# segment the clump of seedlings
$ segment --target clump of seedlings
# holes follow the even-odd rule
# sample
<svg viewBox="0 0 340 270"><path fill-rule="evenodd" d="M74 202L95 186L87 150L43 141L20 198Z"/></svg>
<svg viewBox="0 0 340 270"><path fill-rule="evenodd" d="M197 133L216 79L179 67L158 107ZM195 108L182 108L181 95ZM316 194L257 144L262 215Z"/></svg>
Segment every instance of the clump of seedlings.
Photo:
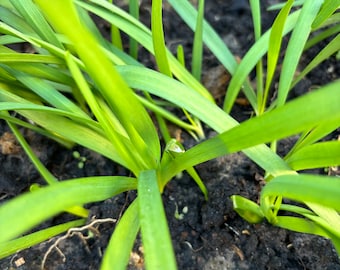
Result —
<svg viewBox="0 0 340 270"><path fill-rule="evenodd" d="M0 43L0 118L6 121L22 147L46 182L46 186L38 187L5 202L0 207L0 233L0 259L46 240L71 228L84 226L89 214L85 204L104 200L130 190L137 190L138 196L128 207L115 228L102 260L101 269L125 269L135 240L140 230L147 269L177 269L175 256L161 198L164 188L171 179L183 171L188 171L208 200L208 191L193 166L214 158L242 151L265 171L265 185L261 192L259 204L235 194L231 199L238 214L251 223L257 223L266 220L273 225L300 232L319 235L330 239L340 255L340 181L338 177L305 173L305 169L330 167L340 165L340 140L322 140L340 126L340 81L334 81L293 100L287 101L289 92L307 73L340 50L338 1L305 0L292 11L294 1L290 0L278 6L279 12L270 29L262 34L261 24L260 1L250 1L255 31L255 42L239 63L219 36L204 19L204 0L199 0L197 10L186 0L171 0L167 1L195 33L193 46L192 71L185 68L183 52L179 46L178 58L171 54L165 45L162 21L162 0L152 0L151 30L138 20L138 1L129 0L130 13L105 0L61 0L55 1L33 0L10 0L1 2ZM27 128L50 138L70 148L77 144L97 152L131 171L131 176L94 176L60 181L42 164L20 132L19 127ZM203 43L231 75L222 107L218 106L209 92L200 82ZM238 124L229 114L240 91L244 93L254 112L250 119ZM185 150L178 140L172 139L167 126L169 121L194 136L198 144ZM330 36L334 36L300 73L296 76L299 61L306 50ZM63 212L74 214L75 220L23 235L44 221ZM157 69L153 70L145 67L136 59L139 45L155 56ZM105 40L90 17L91 12L111 24L112 40ZM276 152L277 141L298 134L298 139L287 155L280 157ZM13 51L10 44L28 42L35 53ZM290 35L280 70L277 70L283 37ZM127 34L131 40L130 52L123 51L120 32ZM202 122L219 134L205 141ZM279 71L279 80L275 98L270 95L275 76ZM174 106L183 110L183 117L172 113L168 106ZM154 113L161 133L160 137L148 110ZM255 89L247 76L256 69ZM179 219L186 213L184 209L176 214ZM81 156L77 155L81 167L85 161Z"/></svg>

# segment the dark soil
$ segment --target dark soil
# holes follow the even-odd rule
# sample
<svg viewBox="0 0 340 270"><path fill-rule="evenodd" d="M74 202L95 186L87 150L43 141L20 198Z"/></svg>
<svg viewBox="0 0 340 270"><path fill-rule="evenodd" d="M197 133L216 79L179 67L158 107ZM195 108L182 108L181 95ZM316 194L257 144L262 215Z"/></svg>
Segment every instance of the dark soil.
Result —
<svg viewBox="0 0 340 270"><path fill-rule="evenodd" d="M197 168L209 191L209 200L205 201L195 182L184 173L182 177L171 181L164 191L163 198L179 269L219 269L340 269L339 259L330 241L316 236L300 234L274 227L267 223L252 225L240 218L233 210L230 195L239 194L257 202L263 183L261 177L264 172L240 152L201 164ZM52 173L60 179L65 179L95 175L129 175L127 171L95 153L80 147L69 150L29 131L22 130L25 136L42 161ZM66 238L58 244L59 251L55 248L46 256L45 269L78 269L98 269L109 238L114 229L114 223L107 222L93 225L99 233L89 236L87 230ZM220 34L235 55L241 58L253 42L252 25L248 1L208 0L206 4L206 17ZM44 183L22 150L17 144L3 121L0 121L1 150L0 157L0 200L4 201L28 190L29 186L34 183ZM48 250L58 238L54 239L18 253L0 261L0 269L40 269L44 257ZM192 42L192 33L165 4L165 30L170 48L175 51L177 45L182 43L189 59ZM92 218L100 219L109 218L118 219L126 207L136 197L133 191L89 206ZM292 97L304 93L313 85L325 84L340 76L340 63L334 59L329 59L297 86ZM206 50L204 69L206 82L215 80L218 85L209 84L215 89L224 89L228 81L228 74L219 72L219 64ZM143 269L143 250L138 239L128 269ZM233 115L237 120L243 120L250 116L250 110L247 106L239 105L234 108ZM71 216L63 214L42 224L41 228L67 221ZM268 29L276 13L264 12L263 27ZM75 149L86 159L83 169L78 167L78 160L71 155ZM150 10L149 4L144 1L141 12L143 20L147 23ZM182 137L184 145L188 148L194 144L193 140L183 132ZM291 145L290 140L280 145L283 152ZM142 60L148 65L153 65L153 60L149 57ZM274 1L262 1L264 8ZM222 97L221 91L214 92L217 99ZM215 134L207 130L207 137ZM181 218L175 217L177 208ZM306 63L311 55L306 55ZM319 49L314 49L313 54Z"/></svg>

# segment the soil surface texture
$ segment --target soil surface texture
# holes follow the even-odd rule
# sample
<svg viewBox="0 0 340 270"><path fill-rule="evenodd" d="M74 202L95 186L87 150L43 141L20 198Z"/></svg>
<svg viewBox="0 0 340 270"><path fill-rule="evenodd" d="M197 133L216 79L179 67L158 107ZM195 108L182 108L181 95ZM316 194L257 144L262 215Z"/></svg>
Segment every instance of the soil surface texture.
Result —
<svg viewBox="0 0 340 270"><path fill-rule="evenodd" d="M263 171L242 153L237 153L201 164L196 167L209 192L209 200L205 201L203 196L196 184L186 173L170 182L164 191L163 198L179 269L184 270L267 269L317 269L340 270L340 263L337 254L330 241L316 236L297 233L278 228L266 223L254 225L248 223L238 216L232 207L230 195L239 194L257 202L263 183ZM64 270L99 269L102 257L116 223L124 211L136 196L135 192L128 192L102 202L87 205L91 212L88 224L92 222L90 235L88 228L63 238L57 237L4 259L0 260L0 269L38 270L43 268L49 270ZM80 147L71 150L65 149L56 143L22 128L23 133L40 159L55 176L60 180L93 175L129 175L128 171L95 153ZM235 56L242 58L254 41L252 21L248 0L207 0L205 17L222 37ZM0 203L28 191L30 184L44 182L17 142L4 121L0 121ZM164 7L164 26L167 44L174 53L178 44L183 44L187 59L190 59L193 34L165 2ZM314 85L322 85L340 77L340 62L332 57L311 73L292 91L291 98L298 96L306 92ZM228 83L229 75L222 70L218 62L206 49L204 53L204 83L212 92L218 103L223 97L223 91ZM129 264L129 269L144 269L142 245L138 237ZM276 12L267 12L266 8L277 1L261 1L263 8L263 28L268 29L275 18ZM241 103L233 109L232 116L241 122L251 116L251 109L246 105ZM43 223L38 229L71 220L71 216L63 214ZM141 20L149 25L150 15L150 1L142 1L141 12ZM141 49L140 59L148 66L154 66L154 60ZM190 136L182 132L181 137L186 148L190 148L195 142ZM279 144L279 153L285 153L292 144L293 138ZM302 65L306 64L320 49L315 48L305 55ZM78 151L85 159L83 167L79 166L80 160L73 156L73 151ZM210 137L216 134L207 128L205 136ZM99 23L102 30L107 33L107 24ZM340 134L339 130L331 135L335 138Z"/></svg>

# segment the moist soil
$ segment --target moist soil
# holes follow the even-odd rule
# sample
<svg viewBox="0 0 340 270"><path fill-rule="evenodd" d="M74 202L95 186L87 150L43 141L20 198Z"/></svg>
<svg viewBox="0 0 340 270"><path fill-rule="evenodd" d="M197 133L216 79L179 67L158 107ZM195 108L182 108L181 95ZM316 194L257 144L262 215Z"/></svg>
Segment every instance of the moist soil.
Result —
<svg viewBox="0 0 340 270"><path fill-rule="evenodd" d="M266 223L253 225L246 222L236 214L232 207L230 196L236 193L257 202L263 183L262 177L264 172L242 153L237 153L201 164L196 167L209 192L209 200L205 201L203 196L193 180L185 173L169 182L163 194L163 200L168 220L179 269L212 269L340 269L339 259L330 241L317 236L297 233L278 228ZM128 192L105 201L87 205L91 212L88 224L107 218L112 220L93 224L91 230L87 228L71 235L57 237L11 256L0 261L0 269L43 269L64 270L99 269L103 253L116 224L112 219L118 220L131 201L136 197L135 192ZM96 175L129 175L128 171L99 155L86 149L77 146L73 149L66 149L56 143L27 130L21 130L40 159L59 180ZM206 18L223 38L236 57L242 58L253 42L253 33L251 17L248 1L207 0L206 5ZM0 200L4 202L28 190L32 183L45 183L27 157L4 122L0 120L0 165ZM170 49L175 52L177 45L182 44L189 60L193 34L165 3L164 8L164 28ZM315 85L322 85L340 77L340 62L331 58L310 74L292 91L292 97L298 96L308 91ZM223 97L223 91L228 83L229 75L223 71L217 61L205 49L204 56L204 82L219 103ZM130 259L129 269L144 269L143 256L143 248L138 237ZM251 116L251 109L241 101L233 110L232 115L241 122ZM266 12L265 8L276 1L261 1L263 7L263 28L267 29L275 18L276 12ZM73 219L68 214L62 214L42 224L37 230ZM144 0L141 7L141 19L149 26L150 2ZM185 148L191 148L196 142L185 133L178 130ZM279 144L279 153L284 154L292 145L294 137ZM141 50L141 60L148 66L154 66L154 60ZM302 65L306 64L321 48L314 48L304 57ZM86 160L80 165L80 160L73 156L73 151L78 151ZM108 32L106 23L97 22L104 34ZM207 137L215 136L214 132L206 128ZM338 130L331 135L334 139L340 134ZM334 168L333 174L339 174L338 169ZM325 173L321 170L312 173Z"/></svg>

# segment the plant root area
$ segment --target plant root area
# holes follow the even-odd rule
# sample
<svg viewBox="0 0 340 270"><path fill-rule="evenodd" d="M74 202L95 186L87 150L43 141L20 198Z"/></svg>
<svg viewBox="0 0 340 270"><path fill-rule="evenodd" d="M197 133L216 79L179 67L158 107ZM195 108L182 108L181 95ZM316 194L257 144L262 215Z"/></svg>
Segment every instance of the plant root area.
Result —
<svg viewBox="0 0 340 270"><path fill-rule="evenodd" d="M231 195L238 194L255 201L259 201L259 194L264 184L262 176L265 173L242 153L237 153L201 164L195 167L209 190L209 200L205 201L203 196L193 180L185 172L170 181L162 195L179 270L268 269L326 269L333 270L340 269L339 259L330 241L317 236L296 233L275 227L265 222L258 224L250 224L240 218L232 208ZM0 260L0 269L39 270L37 269L62 270L99 269L102 258L111 235L123 212L136 196L136 192L128 192L102 202L86 205L91 214L86 226L74 230ZM66 149L55 143L30 131L22 129L24 135L41 161L59 180L96 175L129 175L129 172L97 154L78 146L71 150ZM4 121L0 121L0 204L28 190L31 184L44 182L17 142ZM241 59L253 42L253 33L250 9L247 1L207 0L206 5L206 18L223 38L235 55ZM167 4L164 4L164 27L168 46L174 53L178 44L183 44L186 55L189 60L193 34L173 12ZM332 58L323 63L292 90L291 98L305 93L314 85L325 84L340 76L340 63ZM219 103L223 97L223 92L228 82L228 76L205 48L203 68L203 81ZM128 269L145 269L143 248L139 236L130 257ZM232 114L239 122L247 119L251 113L249 106L240 101L233 110ZM67 214L62 214L41 224L36 230L59 224L75 218ZM261 1L263 5L263 27L268 29L277 13L264 11L266 7L276 1ZM149 25L150 1L142 1L141 19ZM181 135L182 142L187 149L195 144L194 140L184 132L178 131ZM294 137L279 143L279 153L284 154L292 145ZM140 59L148 66L154 66L153 59L141 50ZM304 56L301 65L306 65L319 49L315 48ZM104 33L108 33L107 24L98 22ZM207 128L205 134L209 137L216 135ZM335 138L339 136L339 130L330 135ZM74 157L73 151L79 152L81 158ZM334 167L334 173L339 175L339 170Z"/></svg>

